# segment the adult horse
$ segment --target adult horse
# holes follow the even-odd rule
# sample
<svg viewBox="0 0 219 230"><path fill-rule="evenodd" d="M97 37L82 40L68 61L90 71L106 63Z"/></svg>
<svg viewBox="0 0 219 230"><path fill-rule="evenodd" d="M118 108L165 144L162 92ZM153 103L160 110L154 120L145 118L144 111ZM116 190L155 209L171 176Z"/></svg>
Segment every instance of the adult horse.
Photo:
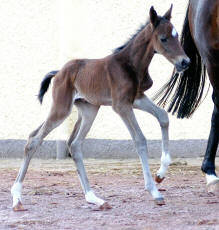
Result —
<svg viewBox="0 0 219 230"><path fill-rule="evenodd" d="M199 106L203 92L205 82L206 72L207 71L213 89L213 93L212 97L214 106L211 123L211 128L207 148L201 169L205 173L208 187L210 191L214 188L219 188L219 177L217 177L215 170L215 160L219 139L219 0L190 0L187 11L182 32L181 43L186 53L189 57L191 61L191 64L188 69L179 75L178 73L173 74L170 80L158 93L154 98L160 98L158 104L165 106L172 92L176 89L172 97L168 110L170 112L177 113L178 118L190 117L195 110Z"/></svg>
<svg viewBox="0 0 219 230"><path fill-rule="evenodd" d="M147 147L146 140L138 124L133 111L134 108L149 112L157 118L160 124L162 132L162 149L161 166L157 174L157 181L161 181L164 177L165 173L170 162L168 143L168 116L166 112L158 107L144 95L144 91L152 86L152 81L148 72L148 67L155 52L162 54L180 71L184 70L188 67L189 59L185 54L179 42L177 33L170 21L172 6L163 17L157 15L153 7L150 10L150 20L124 45L116 50L113 54L101 59L91 59L73 60L69 62L59 71L50 72L41 83L41 87L38 99L42 102L43 97L49 86L51 80L54 76L53 93L53 102L51 110L47 119L34 131L30 135L25 150L25 154L24 161L11 191L13 198L13 210L23 210L21 199L22 184L30 161L32 156L43 140L51 131L63 122L66 117L70 114L73 103L78 109L79 115L73 131L67 143L70 152L75 162L85 196L86 201L105 208L109 207L105 201L97 197L91 189L88 180L83 163L81 145L93 122L101 105L111 105L116 113L121 117L128 129L136 145L137 151L142 163L144 179L145 179L145 188L150 192L156 203L160 205L164 204L163 196L159 192L151 175L147 158Z"/></svg>

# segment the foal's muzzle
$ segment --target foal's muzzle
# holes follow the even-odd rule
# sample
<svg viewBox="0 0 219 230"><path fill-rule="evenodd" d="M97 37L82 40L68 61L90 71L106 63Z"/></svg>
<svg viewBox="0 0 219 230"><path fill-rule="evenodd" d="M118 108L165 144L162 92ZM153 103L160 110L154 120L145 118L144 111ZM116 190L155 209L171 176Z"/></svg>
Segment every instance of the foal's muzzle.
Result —
<svg viewBox="0 0 219 230"><path fill-rule="evenodd" d="M188 58L183 58L183 59L176 63L175 65L177 72L183 72L184 71L189 67L190 63L190 59Z"/></svg>

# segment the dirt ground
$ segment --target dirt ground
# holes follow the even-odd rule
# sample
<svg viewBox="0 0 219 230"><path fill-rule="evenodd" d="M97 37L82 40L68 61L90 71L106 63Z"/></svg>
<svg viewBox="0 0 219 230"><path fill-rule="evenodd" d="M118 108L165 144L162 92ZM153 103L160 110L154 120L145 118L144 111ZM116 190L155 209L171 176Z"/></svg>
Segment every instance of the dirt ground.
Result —
<svg viewBox="0 0 219 230"><path fill-rule="evenodd" d="M162 184L158 185L159 189L165 197L166 205L162 206L156 206L148 192L144 190L144 183L140 163L136 160L85 160L86 167L92 188L95 190L96 194L108 201L112 209L105 211L100 211L92 205L86 203L80 185L75 168L71 159L59 161L53 160L40 160L34 159L31 164L24 182L23 197L23 204L29 211L17 212L13 212L11 208L12 203L10 193L10 189L16 176L21 160L16 159L12 160L5 159L0 161L0 229L26 229L37 230L41 229L52 230L60 229L89 230L98 230L102 229L107 230L155 230L159 229L190 230L215 230L219 229L219 194L214 194L206 192L205 179L200 170L201 159L174 160L165 179ZM157 160L150 160L151 169L154 175L159 166ZM217 166L219 162L217 158Z"/></svg>

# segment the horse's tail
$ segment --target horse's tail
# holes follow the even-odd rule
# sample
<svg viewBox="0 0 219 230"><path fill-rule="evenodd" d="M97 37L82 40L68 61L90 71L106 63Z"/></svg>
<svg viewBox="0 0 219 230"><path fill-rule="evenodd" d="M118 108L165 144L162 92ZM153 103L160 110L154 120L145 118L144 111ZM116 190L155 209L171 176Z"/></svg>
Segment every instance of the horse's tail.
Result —
<svg viewBox="0 0 219 230"><path fill-rule="evenodd" d="M60 71L52 71L48 73L47 73L42 82L41 81L40 91L39 89L38 99L42 105L42 103L44 95L48 89L49 86L52 78Z"/></svg>
<svg viewBox="0 0 219 230"><path fill-rule="evenodd" d="M169 102L168 100L175 87L175 91L171 98L169 107L168 108L168 112L172 111L172 115L173 114L177 113L177 118L182 118L186 117L189 118L201 103L201 98L203 94L204 87L206 78L206 68L202 62L201 57L197 49L192 37L189 26L189 21L188 16L189 6L187 9L181 37L181 44L185 52L191 61L189 68L184 72L179 74L174 71L170 79L157 93L154 97L155 100L159 100L157 105L165 106Z"/></svg>

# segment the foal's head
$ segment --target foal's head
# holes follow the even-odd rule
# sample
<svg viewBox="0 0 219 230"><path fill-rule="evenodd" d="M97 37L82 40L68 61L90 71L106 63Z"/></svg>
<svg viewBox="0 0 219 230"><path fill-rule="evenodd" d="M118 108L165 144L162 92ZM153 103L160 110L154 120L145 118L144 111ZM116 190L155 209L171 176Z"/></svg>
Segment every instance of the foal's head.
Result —
<svg viewBox="0 0 219 230"><path fill-rule="evenodd" d="M165 13L163 17L157 15L157 14L153 7L151 7L150 12L150 21L153 32L152 39L152 44L155 51L156 52L161 54L167 58L176 68L177 71L179 72L183 71L188 68L188 66L190 62L190 60L186 55L179 42L178 38L178 34L170 21L171 17L172 8L172 4L170 8L166 13Z"/></svg>

